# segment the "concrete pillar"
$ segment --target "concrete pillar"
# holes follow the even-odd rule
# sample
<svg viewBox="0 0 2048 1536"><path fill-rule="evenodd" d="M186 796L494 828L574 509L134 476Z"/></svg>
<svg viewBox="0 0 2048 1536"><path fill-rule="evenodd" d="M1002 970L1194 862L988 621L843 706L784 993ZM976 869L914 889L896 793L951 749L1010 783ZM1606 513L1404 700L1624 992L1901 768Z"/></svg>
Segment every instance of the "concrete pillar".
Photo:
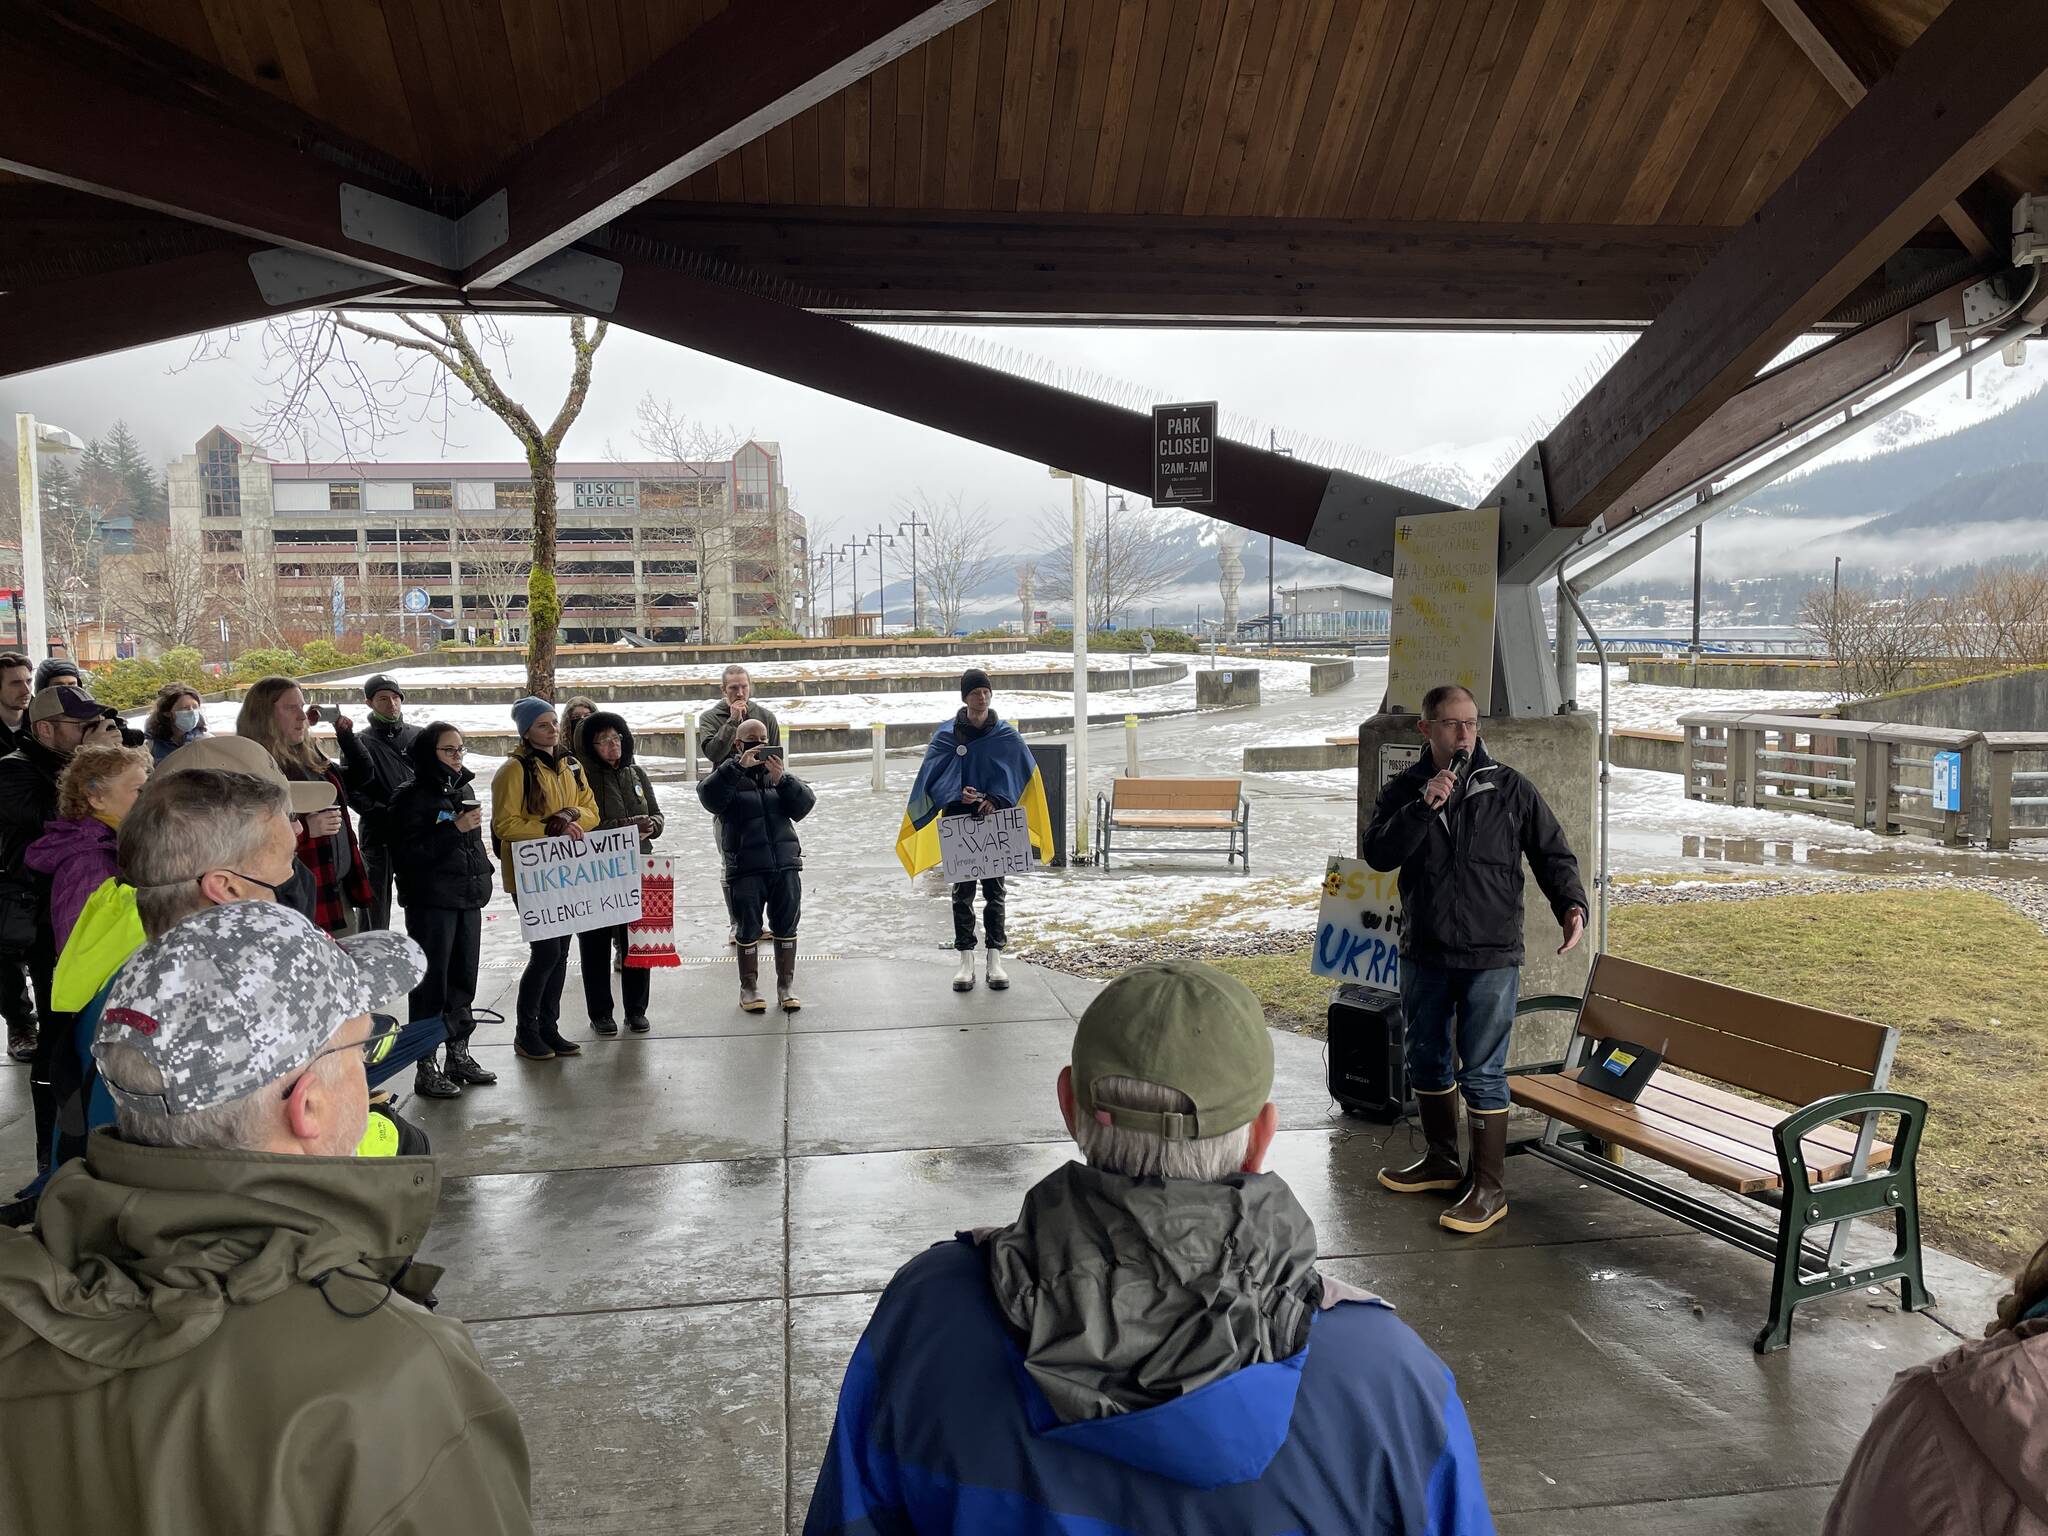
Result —
<svg viewBox="0 0 2048 1536"><path fill-rule="evenodd" d="M1525 958L1520 989L1524 997L1545 993L1581 995L1590 970L1598 904L1598 725L1591 711L1552 716L1490 717L1481 721L1481 739L1490 757L1513 768L1533 783L1559 821L1577 859L1590 908L1586 936L1571 954L1559 957L1560 930L1525 861ZM1378 714L1362 723L1359 733L1358 846L1351 851L1359 853L1381 785L1427 749L1413 715ZM1570 1034L1571 1021L1563 1015L1539 1015L1517 1023L1509 1060L1516 1063L1560 1059Z"/></svg>

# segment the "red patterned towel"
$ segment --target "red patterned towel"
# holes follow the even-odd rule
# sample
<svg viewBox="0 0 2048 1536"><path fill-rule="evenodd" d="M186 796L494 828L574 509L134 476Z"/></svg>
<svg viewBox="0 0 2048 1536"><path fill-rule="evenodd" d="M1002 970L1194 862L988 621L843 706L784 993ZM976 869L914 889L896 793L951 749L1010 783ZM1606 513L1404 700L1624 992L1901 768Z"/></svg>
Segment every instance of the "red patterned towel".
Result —
<svg viewBox="0 0 2048 1536"><path fill-rule="evenodd" d="M673 930L674 900L673 859L668 856L642 856L642 915L629 926L626 967L643 969L680 966L680 960L675 947Z"/></svg>

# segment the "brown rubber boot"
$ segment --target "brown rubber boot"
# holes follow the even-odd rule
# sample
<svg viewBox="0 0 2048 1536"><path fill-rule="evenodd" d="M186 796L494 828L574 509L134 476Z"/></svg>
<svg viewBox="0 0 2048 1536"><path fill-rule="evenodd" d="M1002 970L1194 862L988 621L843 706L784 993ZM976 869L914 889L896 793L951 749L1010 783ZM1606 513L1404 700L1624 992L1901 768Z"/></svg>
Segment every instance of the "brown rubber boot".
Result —
<svg viewBox="0 0 2048 1536"><path fill-rule="evenodd" d="M1508 1205L1504 1183L1508 1110L1469 1112L1471 1151L1469 1182L1460 1200L1439 1215L1439 1224L1449 1230L1470 1234L1487 1230L1507 1215Z"/></svg>
<svg viewBox="0 0 2048 1536"><path fill-rule="evenodd" d="M777 998L780 1009L787 1013L800 1010L802 1002L793 992L797 944L793 937L775 941L775 959Z"/></svg>
<svg viewBox="0 0 2048 1536"><path fill-rule="evenodd" d="M743 943L736 946L740 986L740 1007L743 1012L758 1013L765 1011L765 1002L758 991L759 973L758 945L751 943Z"/></svg>
<svg viewBox="0 0 2048 1536"><path fill-rule="evenodd" d="M1455 1086L1440 1093L1417 1092L1418 1111L1426 1145L1425 1155L1413 1164L1397 1169L1382 1169L1377 1177L1382 1187L1403 1194L1458 1190L1465 1175L1458 1153L1458 1096Z"/></svg>

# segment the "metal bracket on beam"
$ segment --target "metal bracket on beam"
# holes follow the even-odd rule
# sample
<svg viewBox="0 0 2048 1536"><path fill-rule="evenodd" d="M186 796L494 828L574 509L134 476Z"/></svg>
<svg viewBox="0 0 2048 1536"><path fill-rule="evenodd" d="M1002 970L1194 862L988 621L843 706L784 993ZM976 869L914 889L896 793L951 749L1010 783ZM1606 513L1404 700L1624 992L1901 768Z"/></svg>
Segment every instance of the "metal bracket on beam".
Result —
<svg viewBox="0 0 2048 1536"><path fill-rule="evenodd" d="M1534 585L1546 579L1587 535L1587 529L1556 527L1552 520L1548 485L1539 444L1532 446L1507 472L1481 505L1497 505L1501 511L1500 582Z"/></svg>
<svg viewBox="0 0 2048 1536"><path fill-rule="evenodd" d="M1393 571L1394 523L1401 517L1457 510L1441 500L1382 481L1332 470L1305 547L1316 553L1386 575Z"/></svg>
<svg viewBox="0 0 2048 1536"><path fill-rule="evenodd" d="M264 303L278 309L301 308L338 292L361 288L367 283L382 280L377 272L330 258L290 249L278 248L256 251L246 258Z"/></svg>
<svg viewBox="0 0 2048 1536"><path fill-rule="evenodd" d="M586 314L611 314L616 307L624 269L620 263L572 248L559 251L519 273L515 280L519 286L543 292Z"/></svg>
<svg viewBox="0 0 2048 1536"><path fill-rule="evenodd" d="M509 198L503 189L479 203L457 220L357 185L344 183L338 196L342 232L351 240L455 271L504 244L509 237Z"/></svg>

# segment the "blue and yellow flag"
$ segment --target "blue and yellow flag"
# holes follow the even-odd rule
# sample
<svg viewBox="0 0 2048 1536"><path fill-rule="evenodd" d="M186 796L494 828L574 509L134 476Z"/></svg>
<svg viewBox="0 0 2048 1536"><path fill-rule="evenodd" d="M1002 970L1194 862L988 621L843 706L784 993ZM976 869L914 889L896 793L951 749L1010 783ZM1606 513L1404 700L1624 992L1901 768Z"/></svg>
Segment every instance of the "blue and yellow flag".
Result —
<svg viewBox="0 0 2048 1536"><path fill-rule="evenodd" d="M942 862L937 823L942 809L959 801L962 788L968 786L1025 810L1030 842L1041 863L1050 859L1053 848L1052 829L1043 781L1031 752L1018 731L997 719L986 733L967 741L956 736L957 721L944 724L934 736L912 788L895 849L908 874L913 876Z"/></svg>

